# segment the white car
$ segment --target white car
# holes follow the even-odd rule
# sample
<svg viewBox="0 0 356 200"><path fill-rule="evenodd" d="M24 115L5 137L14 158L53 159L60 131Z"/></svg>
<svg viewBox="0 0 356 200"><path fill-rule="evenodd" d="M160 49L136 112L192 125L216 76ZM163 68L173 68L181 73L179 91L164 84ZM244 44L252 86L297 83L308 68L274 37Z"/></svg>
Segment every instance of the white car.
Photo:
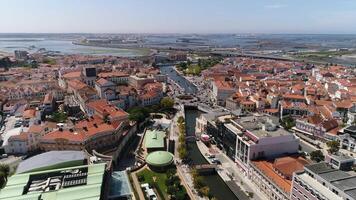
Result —
<svg viewBox="0 0 356 200"><path fill-rule="evenodd" d="M147 183L143 183L145 184L141 184L141 188L145 190L144 191L148 190L149 188L149 184Z"/></svg>
<svg viewBox="0 0 356 200"><path fill-rule="evenodd" d="M146 197L151 200L157 200L157 196L154 191L153 189L148 189L146 192Z"/></svg>

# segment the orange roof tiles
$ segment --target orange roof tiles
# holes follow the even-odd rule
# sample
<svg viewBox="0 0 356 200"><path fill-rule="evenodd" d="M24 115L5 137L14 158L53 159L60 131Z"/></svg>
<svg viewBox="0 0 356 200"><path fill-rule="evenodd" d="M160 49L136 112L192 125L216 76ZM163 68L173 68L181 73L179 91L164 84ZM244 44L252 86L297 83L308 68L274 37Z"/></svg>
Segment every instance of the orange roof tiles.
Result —
<svg viewBox="0 0 356 200"><path fill-rule="evenodd" d="M273 166L276 170L283 174L284 176L289 178L290 180L292 177L294 172L303 170L304 166L305 165L309 163L308 161L301 157L297 157L297 158L287 156L289 157L284 157L275 159Z"/></svg>
<svg viewBox="0 0 356 200"><path fill-rule="evenodd" d="M31 125L28 130L29 133L39 133L43 131L44 127L40 125Z"/></svg>
<svg viewBox="0 0 356 200"><path fill-rule="evenodd" d="M58 131L53 131L47 134L42 137L43 140L51 140L62 139L66 139L70 141L81 142L83 142L85 138L85 135L83 133L79 132L72 132L68 130L62 130L64 131L56 130Z"/></svg>
<svg viewBox="0 0 356 200"><path fill-rule="evenodd" d="M77 80L71 80L67 82L68 86L69 87L73 88L75 90L81 90L86 87L87 87L87 85L81 81Z"/></svg>
<svg viewBox="0 0 356 200"><path fill-rule="evenodd" d="M279 188L280 188L287 193L289 193L291 188L291 181L284 178L280 175L274 171L273 166L274 165L270 162L264 161L252 161L253 164L266 176L272 181L276 184L277 184Z"/></svg>
<svg viewBox="0 0 356 200"><path fill-rule="evenodd" d="M114 118L120 117L124 117L128 116L128 113L127 113L121 109L113 105L110 105L105 99L101 99L101 100L92 101L86 105L102 115L107 114L111 117Z"/></svg>
<svg viewBox="0 0 356 200"><path fill-rule="evenodd" d="M229 90L234 89L232 85L228 82L226 81L216 80L215 83L216 87L219 89Z"/></svg>
<svg viewBox="0 0 356 200"><path fill-rule="evenodd" d="M34 118L36 115L36 110L34 109L27 109L29 110L25 110L23 114L23 118L27 119Z"/></svg>
<svg viewBox="0 0 356 200"><path fill-rule="evenodd" d="M347 109L352 107L353 103L350 101L348 101L344 100L346 101L334 102L335 107L339 108L343 108Z"/></svg>
<svg viewBox="0 0 356 200"><path fill-rule="evenodd" d="M291 179L293 172L301 170L304 168L304 165L308 164L308 161L300 157L296 157L286 156L288 157L283 157L279 158L274 161L258 160L260 161L252 161L252 164L257 167L260 171L272 181L281 189L287 193L290 193L291 185L291 180L289 180L285 177L289 177L289 179ZM278 171L279 173L276 172Z"/></svg>
<svg viewBox="0 0 356 200"><path fill-rule="evenodd" d="M53 95L50 93L49 93L45 95L43 103L44 102L45 104L52 103L53 99Z"/></svg>
<svg viewBox="0 0 356 200"><path fill-rule="evenodd" d="M76 78L80 78L81 76L81 71L73 71L75 72L70 72L63 75L62 77L68 79Z"/></svg>
<svg viewBox="0 0 356 200"><path fill-rule="evenodd" d="M109 83L109 81L103 78L101 78L95 82L97 83L101 86L103 86Z"/></svg>
<svg viewBox="0 0 356 200"><path fill-rule="evenodd" d="M22 133L18 135L14 135L9 137L8 141L16 141L14 140L18 141L22 141L24 142L28 140L28 133L26 132L22 132Z"/></svg>
<svg viewBox="0 0 356 200"><path fill-rule="evenodd" d="M291 99L296 99L303 100L306 98L302 95L292 94L286 94L282 96L284 97L282 98Z"/></svg>

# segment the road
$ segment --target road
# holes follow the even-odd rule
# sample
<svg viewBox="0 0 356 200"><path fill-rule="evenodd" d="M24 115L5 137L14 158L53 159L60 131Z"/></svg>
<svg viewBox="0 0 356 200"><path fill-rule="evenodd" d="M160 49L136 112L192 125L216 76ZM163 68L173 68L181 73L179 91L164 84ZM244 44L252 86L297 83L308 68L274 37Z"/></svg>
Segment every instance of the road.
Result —
<svg viewBox="0 0 356 200"><path fill-rule="evenodd" d="M302 139L300 139L301 152L302 151L309 153L313 151L317 150L319 149L310 144L306 142Z"/></svg>

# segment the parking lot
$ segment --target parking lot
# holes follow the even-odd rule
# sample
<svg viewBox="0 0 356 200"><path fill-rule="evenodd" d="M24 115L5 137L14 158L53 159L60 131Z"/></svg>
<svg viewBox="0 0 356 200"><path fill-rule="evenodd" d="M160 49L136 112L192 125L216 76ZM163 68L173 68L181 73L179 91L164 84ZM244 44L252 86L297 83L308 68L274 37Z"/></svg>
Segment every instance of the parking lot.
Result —
<svg viewBox="0 0 356 200"><path fill-rule="evenodd" d="M2 128L1 126L1 133L0 131L1 137L1 139L3 142L2 146L6 145L7 143L8 138L12 136L13 135L17 135L22 132L25 131L26 131L28 124L28 123L22 121L21 118L13 116L9 116L4 120L4 124Z"/></svg>

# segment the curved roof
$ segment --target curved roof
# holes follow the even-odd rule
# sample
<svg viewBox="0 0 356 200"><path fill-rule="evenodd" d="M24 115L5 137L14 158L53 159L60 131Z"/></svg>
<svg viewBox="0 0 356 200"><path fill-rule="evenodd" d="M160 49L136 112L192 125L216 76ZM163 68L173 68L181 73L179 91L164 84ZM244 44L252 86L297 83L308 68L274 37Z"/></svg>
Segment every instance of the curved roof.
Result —
<svg viewBox="0 0 356 200"><path fill-rule="evenodd" d="M162 167L170 165L173 161L174 156L170 152L164 151L156 151L147 155L146 160L146 162L150 165L158 167Z"/></svg>
<svg viewBox="0 0 356 200"><path fill-rule="evenodd" d="M50 152L43 153L32 157L25 160L20 163L16 171L16 173L22 173L31 171L35 171L38 169L42 169L51 168L51 166L64 165L64 163L71 164L68 162L73 162L74 166L77 162L82 164L84 159L87 157L83 151L48 151Z"/></svg>

